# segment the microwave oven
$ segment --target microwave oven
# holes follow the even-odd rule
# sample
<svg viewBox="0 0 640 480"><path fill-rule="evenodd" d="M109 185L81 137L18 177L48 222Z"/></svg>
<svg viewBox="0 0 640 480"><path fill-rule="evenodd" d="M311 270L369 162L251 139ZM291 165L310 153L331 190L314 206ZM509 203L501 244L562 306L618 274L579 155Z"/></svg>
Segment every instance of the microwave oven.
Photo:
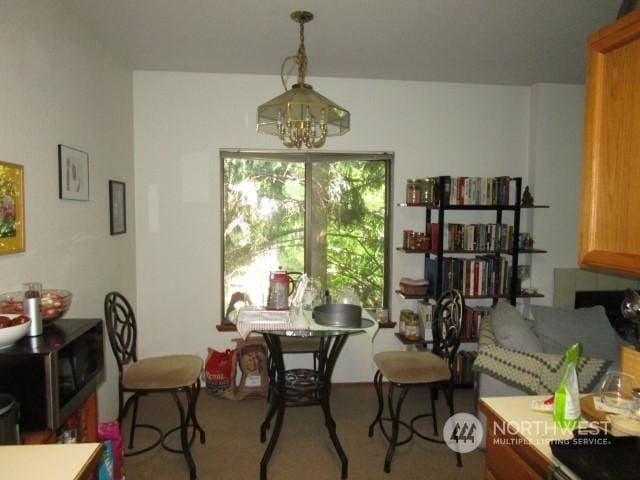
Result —
<svg viewBox="0 0 640 480"><path fill-rule="evenodd" d="M55 430L64 424L65 420L80 407L104 379L104 345L102 319L64 319L64 318L44 324L43 334L36 337L24 337L12 346L0 351L0 392L12 394L20 403L20 431L37 431L47 429Z"/></svg>

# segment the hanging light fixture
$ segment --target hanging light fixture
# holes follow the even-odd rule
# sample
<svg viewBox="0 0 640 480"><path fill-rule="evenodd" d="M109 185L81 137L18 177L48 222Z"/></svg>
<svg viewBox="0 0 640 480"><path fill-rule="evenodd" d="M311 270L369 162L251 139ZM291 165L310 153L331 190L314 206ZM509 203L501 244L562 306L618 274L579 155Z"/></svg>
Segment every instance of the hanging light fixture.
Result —
<svg viewBox="0 0 640 480"><path fill-rule="evenodd" d="M257 117L257 131L277 136L287 148L295 147L299 149L304 145L308 148L318 148L324 146L327 136L338 136L347 133L350 128L350 115L348 111L325 97L314 91L311 85L304 82L307 71L307 58L304 43L304 24L310 22L313 18L313 14L306 11L296 11L291 14L291 18L300 25L300 44L297 54L286 58L282 64L281 77L285 92L258 107ZM287 62L294 58L298 66L297 82L288 91L284 78L284 68Z"/></svg>

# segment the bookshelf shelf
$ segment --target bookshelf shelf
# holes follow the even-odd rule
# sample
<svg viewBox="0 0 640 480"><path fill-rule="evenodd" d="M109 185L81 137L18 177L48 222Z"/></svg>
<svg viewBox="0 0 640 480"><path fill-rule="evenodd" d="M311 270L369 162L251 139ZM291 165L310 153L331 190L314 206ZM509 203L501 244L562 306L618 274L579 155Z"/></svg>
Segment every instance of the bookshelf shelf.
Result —
<svg viewBox="0 0 640 480"><path fill-rule="evenodd" d="M494 251L478 250L443 250L442 254L472 254L499 255L501 254L510 255L514 254L513 250L505 250L507 251L499 250ZM396 250L408 254L437 254L438 250L428 249L408 249L401 247L396 247ZM519 249L519 254L536 254L547 253L547 250L537 249Z"/></svg>
<svg viewBox="0 0 640 480"><path fill-rule="evenodd" d="M513 297L510 295L505 294L501 295L464 295L465 300L474 299L493 299L506 298L510 299ZM431 295L427 295L426 297L422 295L408 295L399 290L394 291L403 299L410 300L424 300L435 299L435 297ZM515 298L544 298L544 295L539 293L519 293L515 295Z"/></svg>
<svg viewBox="0 0 640 480"><path fill-rule="evenodd" d="M440 206L435 204L431 204L417 203L415 204L401 203L396 204L401 207L425 207L429 209L436 210L484 210L489 211L502 210L506 210L508 211L517 209L515 205L450 205ZM534 207L528 207L531 208L536 208Z"/></svg>

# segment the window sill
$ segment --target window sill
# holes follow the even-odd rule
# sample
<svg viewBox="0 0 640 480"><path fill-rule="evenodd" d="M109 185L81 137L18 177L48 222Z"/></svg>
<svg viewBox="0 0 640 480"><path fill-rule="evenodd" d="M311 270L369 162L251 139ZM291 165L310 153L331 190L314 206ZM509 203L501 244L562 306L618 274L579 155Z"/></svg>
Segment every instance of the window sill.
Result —
<svg viewBox="0 0 640 480"><path fill-rule="evenodd" d="M236 325L234 324L223 324L221 325L216 325L216 329L219 331L224 332L236 332L237 330Z"/></svg>

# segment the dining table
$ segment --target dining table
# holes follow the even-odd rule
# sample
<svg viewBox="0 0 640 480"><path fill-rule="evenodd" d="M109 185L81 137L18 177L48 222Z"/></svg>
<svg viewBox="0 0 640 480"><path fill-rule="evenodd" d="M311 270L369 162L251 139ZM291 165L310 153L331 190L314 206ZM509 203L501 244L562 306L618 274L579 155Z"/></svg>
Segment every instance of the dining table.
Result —
<svg viewBox="0 0 640 480"><path fill-rule="evenodd" d="M331 378L340 353L350 335L363 332L369 335L372 340L378 329L378 324L366 310L362 310L361 326L353 327L329 327L316 323L310 310L279 312L266 311L254 308L240 309L237 322L237 327L240 334L246 336L252 332L262 335L269 351L269 387L268 406L265 418L260 427L260 442L266 443L271 424L275 416L275 422L260 464L260 480L267 480L267 467L274 451L283 426L285 412L288 407L320 406L324 415L327 431L341 463L341 479L348 478L348 458L338 438L335 420L332 415L330 401L332 386ZM305 340L313 339L318 341L317 360L312 368L286 368L282 342L283 338Z"/></svg>

